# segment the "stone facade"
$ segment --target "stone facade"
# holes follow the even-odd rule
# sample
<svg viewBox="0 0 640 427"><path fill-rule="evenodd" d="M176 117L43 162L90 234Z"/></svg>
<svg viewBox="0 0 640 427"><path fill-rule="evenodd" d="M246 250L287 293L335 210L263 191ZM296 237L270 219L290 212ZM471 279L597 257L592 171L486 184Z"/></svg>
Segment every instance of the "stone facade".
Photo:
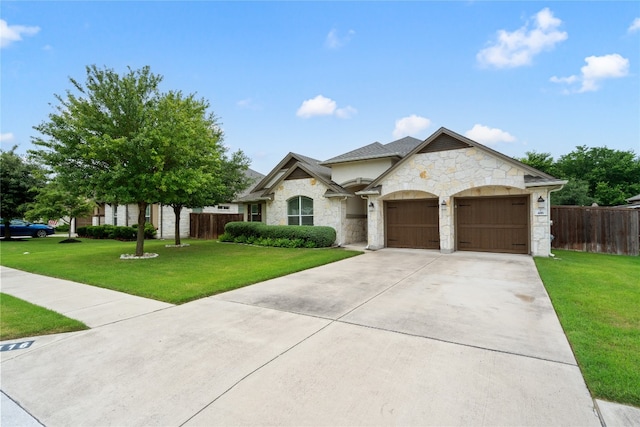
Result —
<svg viewBox="0 0 640 427"><path fill-rule="evenodd" d="M550 249L550 227L548 211L538 209L538 197L549 200L548 188L526 188L524 179L525 171L514 163L508 162L474 147L462 149L442 151L423 154L417 154L383 179L380 196L368 196L376 208L369 210L368 233L368 242L371 249L384 248L384 211L383 204L384 200L435 198L439 200L440 246L442 253L452 253L455 249L455 228L454 205L455 197L470 197L524 195L530 195L530 248L533 255L548 256Z"/></svg>
<svg viewBox="0 0 640 427"><path fill-rule="evenodd" d="M314 217L313 222L315 226L328 226L334 228L337 234L336 243L344 242L345 231L342 226L343 220L346 216L346 201L341 198L329 198L323 197L328 188L315 178L305 178L303 179L294 179L281 181L278 186L273 200L266 203L266 223L270 225L287 225L288 221L287 212L287 201L293 197L304 196L313 199L313 213Z"/></svg>
<svg viewBox="0 0 640 427"><path fill-rule="evenodd" d="M385 202L392 200L431 199L437 201L441 252L448 253L456 250L456 202L457 198L526 196L529 214L525 222L520 208L518 222L528 227L527 251L533 255L546 256L550 255L550 224L547 205L551 191L559 190L566 182L518 162L452 131L442 128L423 141L408 137L387 144L373 143L323 162L290 152L252 192L244 201L249 206L253 203L263 204L262 221L274 225L287 225L287 201L293 196L308 196L314 201L314 225L332 226L337 232L337 243L353 243L366 241L369 249L385 248ZM521 239L517 244L525 253ZM487 240L487 249L494 243ZM510 251L510 247L497 249Z"/></svg>

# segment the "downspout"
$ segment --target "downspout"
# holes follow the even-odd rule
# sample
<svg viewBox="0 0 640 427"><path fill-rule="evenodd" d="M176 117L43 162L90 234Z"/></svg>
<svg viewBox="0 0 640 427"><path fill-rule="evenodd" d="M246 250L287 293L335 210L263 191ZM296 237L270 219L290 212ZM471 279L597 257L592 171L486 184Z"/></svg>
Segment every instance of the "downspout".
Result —
<svg viewBox="0 0 640 427"><path fill-rule="evenodd" d="M160 232L160 239L163 240L163 208L161 203L159 204L160 214L160 222L159 226Z"/></svg>
<svg viewBox="0 0 640 427"><path fill-rule="evenodd" d="M360 196L362 199L367 201L366 206L367 216L366 221L367 219L367 245L365 246L365 250L369 250L369 212L368 214L369 206L369 196L360 195Z"/></svg>
<svg viewBox="0 0 640 427"><path fill-rule="evenodd" d="M565 184L562 184L557 188L549 190L548 201L548 205L549 225L549 233L550 237L553 237L552 236L550 229L551 225L552 227L551 212L551 193L554 192L559 191L563 189ZM550 239L549 256L551 257L555 257L555 256L551 251L551 238Z"/></svg>

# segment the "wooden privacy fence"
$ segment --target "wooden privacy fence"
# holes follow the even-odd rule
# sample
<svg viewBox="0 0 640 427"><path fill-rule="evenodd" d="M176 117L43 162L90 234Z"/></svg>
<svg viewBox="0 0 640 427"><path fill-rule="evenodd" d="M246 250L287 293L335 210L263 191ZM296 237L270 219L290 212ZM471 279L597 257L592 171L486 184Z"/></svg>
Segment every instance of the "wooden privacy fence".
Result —
<svg viewBox="0 0 640 427"><path fill-rule="evenodd" d="M244 218L244 214L226 214L204 213L190 213L190 237L200 239L217 239L220 235L224 233L224 228L227 223L235 221L243 221Z"/></svg>
<svg viewBox="0 0 640 427"><path fill-rule="evenodd" d="M551 218L553 222L551 233L554 237L552 248L625 255L639 255L640 249L640 212L636 209L597 207L551 206Z"/></svg>

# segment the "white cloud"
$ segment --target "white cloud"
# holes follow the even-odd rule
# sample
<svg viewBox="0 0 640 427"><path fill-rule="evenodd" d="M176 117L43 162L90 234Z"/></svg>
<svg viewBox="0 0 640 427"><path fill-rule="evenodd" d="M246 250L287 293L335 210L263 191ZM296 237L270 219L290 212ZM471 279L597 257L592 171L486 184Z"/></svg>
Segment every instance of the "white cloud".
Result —
<svg viewBox="0 0 640 427"><path fill-rule="evenodd" d="M11 43L22 40L22 35L29 36L37 34L40 30L40 28L36 26L8 25L6 21L0 18L0 47L3 48L9 46Z"/></svg>
<svg viewBox="0 0 640 427"><path fill-rule="evenodd" d="M350 106L346 106L348 107L340 108L336 108L335 113L336 117L343 119L347 119L350 118L357 113L356 109Z"/></svg>
<svg viewBox="0 0 640 427"><path fill-rule="evenodd" d="M357 113L356 109L350 106L338 108L335 101L322 95L319 95L314 98L303 101L302 105L298 109L296 113L297 117L308 118L318 116L330 116L334 115L339 118L344 119L350 118Z"/></svg>
<svg viewBox="0 0 640 427"><path fill-rule="evenodd" d="M13 141L14 139L14 134L12 133L0 133L0 142L4 143L8 143Z"/></svg>
<svg viewBox="0 0 640 427"><path fill-rule="evenodd" d="M337 49L343 46L348 43L355 34L355 30L349 30L346 35L341 37L338 33L338 29L333 28L329 32L325 40L325 47L331 49Z"/></svg>
<svg viewBox="0 0 640 427"><path fill-rule="evenodd" d="M629 71L629 60L618 54L610 54L601 56L590 56L585 59L586 65L581 68L581 74L564 77L551 76L550 81L556 83L568 84L581 83L581 87L573 92L580 93L599 90L601 81L607 79L624 77L628 75Z"/></svg>
<svg viewBox="0 0 640 427"><path fill-rule="evenodd" d="M531 64L533 57L545 50L552 50L557 43L564 41L568 38L567 32L559 31L558 27L562 24L561 20L555 17L549 9L545 7L533 17L533 28L529 29L529 23L514 31L499 30L497 39L493 44L479 52L476 57L478 62L483 66L499 68L512 68Z"/></svg>
<svg viewBox="0 0 640 427"><path fill-rule="evenodd" d="M628 33L633 33L639 31L640 31L640 18L635 18L634 20L628 29Z"/></svg>
<svg viewBox="0 0 640 427"><path fill-rule="evenodd" d="M507 132L497 128L492 128L479 124L475 124L472 129L465 132L465 136L482 144L489 145L494 145L500 143L508 143L516 141L516 138Z"/></svg>
<svg viewBox="0 0 640 427"><path fill-rule="evenodd" d="M412 114L412 115L396 120L395 124L395 128L393 132L393 138L401 138L405 136L417 134L423 130L429 127L431 123L430 119Z"/></svg>
<svg viewBox="0 0 640 427"><path fill-rule="evenodd" d="M243 109L255 110L259 110L262 108L261 107L254 99L250 98L246 98L238 101L236 103L237 106Z"/></svg>

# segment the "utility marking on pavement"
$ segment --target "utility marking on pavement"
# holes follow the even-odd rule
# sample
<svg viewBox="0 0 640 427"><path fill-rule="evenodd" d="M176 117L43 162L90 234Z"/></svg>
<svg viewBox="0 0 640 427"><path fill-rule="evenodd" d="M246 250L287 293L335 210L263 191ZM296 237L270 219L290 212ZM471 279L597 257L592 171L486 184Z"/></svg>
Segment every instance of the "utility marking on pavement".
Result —
<svg viewBox="0 0 640 427"><path fill-rule="evenodd" d="M28 348L35 342L33 339L32 341L28 341L15 343L10 343L0 346L0 352L15 350L19 350Z"/></svg>

